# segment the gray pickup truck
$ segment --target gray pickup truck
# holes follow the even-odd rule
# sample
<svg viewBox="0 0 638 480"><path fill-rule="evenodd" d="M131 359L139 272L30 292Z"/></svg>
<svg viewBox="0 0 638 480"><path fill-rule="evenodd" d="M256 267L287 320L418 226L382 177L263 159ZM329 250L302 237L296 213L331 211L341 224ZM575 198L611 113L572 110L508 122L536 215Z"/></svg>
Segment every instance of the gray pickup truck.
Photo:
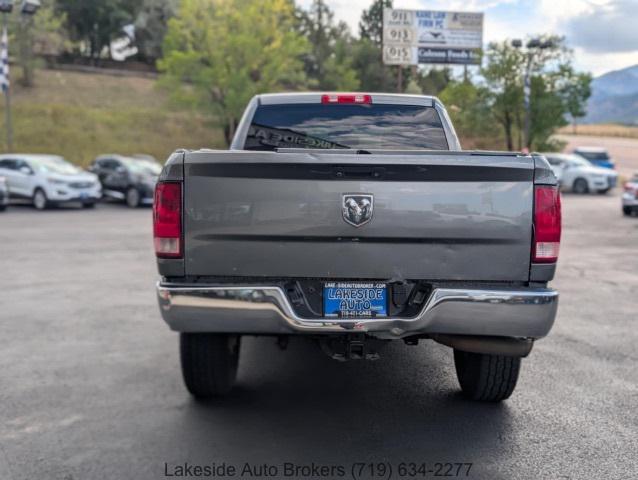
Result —
<svg viewBox="0 0 638 480"><path fill-rule="evenodd" d="M157 291L161 313L170 328L180 333L181 366L186 387L198 399L227 394L235 382L242 335L273 335L283 349L290 337L302 335L314 338L323 351L336 360L377 359L389 340L401 340L408 346L427 338L453 348L456 370L462 393L475 400L498 401L508 398L515 387L522 359L530 352L534 341L548 335L557 313L558 294L547 285L554 275L560 239L560 200L555 177L543 156L514 153L462 151L443 105L434 97L409 95L296 93L258 95L249 102L229 150L176 151L169 159L156 186L154 208L154 242L160 276Z"/></svg>

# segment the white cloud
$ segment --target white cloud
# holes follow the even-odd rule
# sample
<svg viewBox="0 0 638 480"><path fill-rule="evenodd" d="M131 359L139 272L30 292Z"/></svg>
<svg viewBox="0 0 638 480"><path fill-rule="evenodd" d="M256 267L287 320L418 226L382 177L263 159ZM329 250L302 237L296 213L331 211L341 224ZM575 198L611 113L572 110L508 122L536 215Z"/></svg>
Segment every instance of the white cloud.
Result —
<svg viewBox="0 0 638 480"><path fill-rule="evenodd" d="M403 9L417 9L472 11L481 11L501 5L514 3L518 0L429 0L394 0L394 8ZM354 34L358 34L358 25L362 12L371 6L373 0L328 0L326 2L335 13L336 19L345 21L350 27ZM313 0L298 0L297 3L304 8L308 8L311 4Z"/></svg>
<svg viewBox="0 0 638 480"><path fill-rule="evenodd" d="M570 18L592 10L598 6L606 4L610 2L610 0L540 0L539 11L546 19L554 23L558 23Z"/></svg>
<svg viewBox="0 0 638 480"><path fill-rule="evenodd" d="M603 54L587 52L581 48L574 48L574 63L576 68L583 71L588 71L592 73L596 76L614 70L620 69L638 64L638 56L636 52L623 52L607 53Z"/></svg>
<svg viewBox="0 0 638 480"><path fill-rule="evenodd" d="M635 0L617 0L585 11L567 21L567 29L573 44L590 52L612 53L625 52L638 52L638 30L636 22L638 5ZM638 61L638 54L635 59Z"/></svg>

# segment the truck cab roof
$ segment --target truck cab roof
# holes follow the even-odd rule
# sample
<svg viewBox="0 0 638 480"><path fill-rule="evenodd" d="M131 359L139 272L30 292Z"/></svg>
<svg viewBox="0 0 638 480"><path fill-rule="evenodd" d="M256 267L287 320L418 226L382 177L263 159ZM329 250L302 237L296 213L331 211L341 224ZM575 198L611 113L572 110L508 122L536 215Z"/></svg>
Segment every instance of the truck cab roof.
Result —
<svg viewBox="0 0 638 480"><path fill-rule="evenodd" d="M353 99L349 103L395 104L432 106L436 103L440 103L436 97L424 95L396 94L392 93L374 93L352 92L288 92L284 93L274 93L262 94L255 96L260 105L290 104L311 103L328 103L323 101L324 98L346 98Z"/></svg>

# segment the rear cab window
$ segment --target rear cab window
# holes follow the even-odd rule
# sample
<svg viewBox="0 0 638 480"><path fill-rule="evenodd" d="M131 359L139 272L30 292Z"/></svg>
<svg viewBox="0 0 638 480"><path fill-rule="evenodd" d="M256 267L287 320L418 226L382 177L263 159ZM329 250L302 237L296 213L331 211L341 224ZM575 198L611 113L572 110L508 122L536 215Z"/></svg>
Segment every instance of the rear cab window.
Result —
<svg viewBox="0 0 638 480"><path fill-rule="evenodd" d="M441 119L436 109L430 106L391 104L322 104L301 103L291 104L258 105L249 128L244 147L245 150L273 151L278 148L346 149L427 150L445 150L449 149Z"/></svg>

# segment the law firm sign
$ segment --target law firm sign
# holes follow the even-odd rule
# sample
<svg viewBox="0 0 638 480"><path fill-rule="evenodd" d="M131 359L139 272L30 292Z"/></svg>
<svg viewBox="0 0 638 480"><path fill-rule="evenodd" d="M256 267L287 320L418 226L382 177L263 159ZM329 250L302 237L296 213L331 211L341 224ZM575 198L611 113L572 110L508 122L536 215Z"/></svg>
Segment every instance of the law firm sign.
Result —
<svg viewBox="0 0 638 480"><path fill-rule="evenodd" d="M480 64L480 52L483 41L483 13L392 9L386 8L383 17L383 56L385 64L398 65L414 65L422 63L457 64Z"/></svg>

